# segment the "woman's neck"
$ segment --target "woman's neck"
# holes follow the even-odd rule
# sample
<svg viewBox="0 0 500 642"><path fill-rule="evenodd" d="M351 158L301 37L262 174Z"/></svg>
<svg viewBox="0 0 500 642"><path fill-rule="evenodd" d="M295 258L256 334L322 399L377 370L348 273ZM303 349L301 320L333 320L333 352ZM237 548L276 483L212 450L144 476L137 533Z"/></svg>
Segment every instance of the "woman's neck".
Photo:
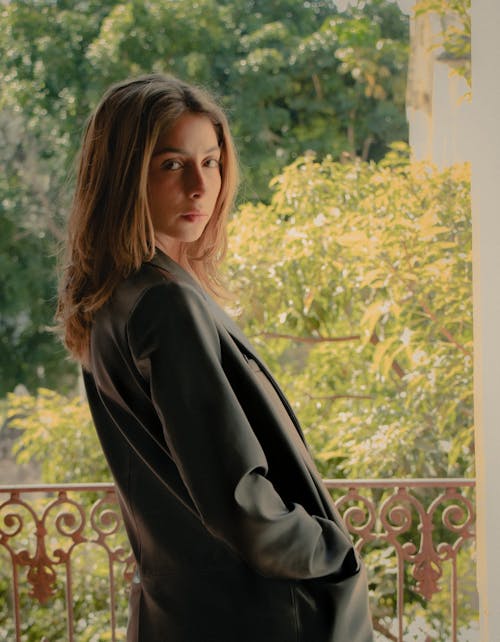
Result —
<svg viewBox="0 0 500 642"><path fill-rule="evenodd" d="M164 235L156 234L155 237L155 246L158 248L172 260L174 261L187 272L197 281L199 282L198 276L193 269L187 257L187 255L181 243Z"/></svg>
<svg viewBox="0 0 500 642"><path fill-rule="evenodd" d="M183 264L182 257L183 253L181 247L181 243L163 234L157 232L155 235L155 245L166 255L177 263L181 265Z"/></svg>

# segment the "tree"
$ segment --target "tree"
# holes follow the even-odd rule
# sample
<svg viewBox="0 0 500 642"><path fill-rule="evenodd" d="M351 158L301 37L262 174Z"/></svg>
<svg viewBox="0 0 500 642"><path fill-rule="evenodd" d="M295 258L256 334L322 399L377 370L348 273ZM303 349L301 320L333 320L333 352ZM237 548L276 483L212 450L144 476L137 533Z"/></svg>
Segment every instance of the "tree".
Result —
<svg viewBox="0 0 500 642"><path fill-rule="evenodd" d="M328 2L297 3L291 0L270 3L255 0L183 2L143 2L54 2L46 0L15 0L2 8L4 28L0 41L3 62L1 104L22 113L30 138L40 142L39 153L42 160L57 156L59 168L45 173L55 178L47 200L53 205L76 148L84 119L105 87L114 81L139 72L170 71L189 80L206 84L220 94L228 107L242 151L243 165L249 167L247 195L255 199L266 195L270 176L307 148L337 156L344 151L377 158L384 154L386 144L406 136L403 98L408 32L407 19L391 0L377 0L341 14Z"/></svg>
<svg viewBox="0 0 500 642"><path fill-rule="evenodd" d="M63 228L69 197L68 179L70 160L77 147L82 122L88 111L88 103L83 99L88 79L82 60L88 41L96 35L105 4L100 2L55 3L18 1L2 5L0 12L3 27L0 33L0 50L2 59L0 101L0 200L1 254L3 277L0 293L0 343L2 347L2 375L0 379L0 396L21 382L34 390L39 384L66 389L75 383L75 366L66 360L65 351L51 329L57 293L56 268L57 243L64 238Z"/></svg>
<svg viewBox="0 0 500 642"><path fill-rule="evenodd" d="M8 397L8 412L7 416L9 427L22 431L13 449L19 463L34 461L40 463L42 482L55 484L110 481L111 476L96 435L86 400L82 395L64 395L48 389L39 389L36 395L11 393Z"/></svg>
<svg viewBox="0 0 500 642"><path fill-rule="evenodd" d="M407 136L404 112L404 83L408 36L406 19L393 3L377 1L373 12L378 18L366 17L358 8L340 16L332 7L327 12L314 3L309 5L286 0L276 3L244 1L220 3L205 0L192 6L183 2L164 3L159 1L146 4L129 2L117 5L103 23L100 35L90 46L88 56L104 86L120 77L153 69L172 72L190 80L207 84L223 96L223 102L229 109L246 173L245 197L253 200L268 196L267 183L277 171L306 149L338 156L344 151L369 155L371 143L376 157L385 151L384 144Z"/></svg>
<svg viewBox="0 0 500 642"><path fill-rule="evenodd" d="M34 390L42 379L49 386L63 388L73 381L74 366L66 361L64 349L50 328L56 293L55 248L51 245L49 228L53 221L43 222L39 214L44 211L45 177L37 172L38 162L32 150L23 153L15 142L22 133L22 124L15 114L3 113L0 118L0 264L2 275L0 286L0 341L2 360L0 379L0 395L4 395L18 383L22 383ZM42 202L37 198L42 195Z"/></svg>
<svg viewBox="0 0 500 642"><path fill-rule="evenodd" d="M373 0L368 19L358 8L340 15L330 3L312 2L244 0L187 2L152 0L148 2L16 0L3 5L0 11L3 27L0 37L0 53L3 63L0 73L1 135L5 143L0 156L2 175L0 194L2 225L9 227L10 250L25 267L16 273L17 301L5 300L1 342L6 348L6 364L0 395L21 381L33 389L39 385L53 385L58 373L66 384L73 369L50 332L56 292L54 271L57 244L65 237L63 229L71 191L71 169L85 119L105 87L112 82L134 74L153 71L169 72L213 88L228 109L245 170L241 200L268 198L268 181L286 164L309 148L321 154L378 157L392 140L406 136L403 100L407 42L407 20L390 0ZM34 310L29 297L35 282L39 289ZM15 341L13 328L18 328L22 316L24 330ZM43 257L44 269L33 258L34 253ZM23 355L23 367L15 363L19 354Z"/></svg>
<svg viewBox="0 0 500 642"><path fill-rule="evenodd" d="M472 382L471 235L468 168L454 167L442 172L423 164L408 163L403 154L396 151L380 164L357 162L342 164L327 158L320 163L311 156L298 159L273 181L274 194L270 204L244 205L233 221L228 277L247 332L258 342L273 367L278 368L306 428L324 476L381 477L403 476L422 477L472 474Z"/></svg>

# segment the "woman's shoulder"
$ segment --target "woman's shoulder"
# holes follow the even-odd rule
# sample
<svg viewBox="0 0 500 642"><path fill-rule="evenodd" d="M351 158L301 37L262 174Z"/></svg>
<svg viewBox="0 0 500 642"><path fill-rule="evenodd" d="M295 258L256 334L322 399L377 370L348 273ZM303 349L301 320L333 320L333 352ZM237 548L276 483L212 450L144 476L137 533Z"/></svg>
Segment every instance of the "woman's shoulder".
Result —
<svg viewBox="0 0 500 642"><path fill-rule="evenodd" d="M203 306L206 300L202 288L193 283L191 279L183 279L181 275L175 274L161 269L150 263L144 263L139 270L120 282L102 311L104 315L119 319L127 323L134 317L159 316L165 308L171 310L177 307L188 305L190 301L195 300Z"/></svg>
<svg viewBox="0 0 500 642"><path fill-rule="evenodd" d="M151 351L167 338L169 342L178 340L180 331L184 337L191 331L201 331L217 349L219 343L216 325L201 288L196 285L173 274L164 273L149 264L143 264L139 270L120 282L109 299L95 314L91 330L91 352L102 360L107 355L111 360L116 358L116 351L123 356L130 353L134 359Z"/></svg>
<svg viewBox="0 0 500 642"><path fill-rule="evenodd" d="M201 337L206 348L210 347L218 359L220 343L218 327L206 295L200 286L189 279L185 279L178 275L158 271L158 275L151 275L147 267L145 275L140 274L128 284L123 284L134 292L127 307L127 319L124 329L127 343L136 359L161 347L170 346L174 344L194 345ZM117 292L119 297L124 295Z"/></svg>

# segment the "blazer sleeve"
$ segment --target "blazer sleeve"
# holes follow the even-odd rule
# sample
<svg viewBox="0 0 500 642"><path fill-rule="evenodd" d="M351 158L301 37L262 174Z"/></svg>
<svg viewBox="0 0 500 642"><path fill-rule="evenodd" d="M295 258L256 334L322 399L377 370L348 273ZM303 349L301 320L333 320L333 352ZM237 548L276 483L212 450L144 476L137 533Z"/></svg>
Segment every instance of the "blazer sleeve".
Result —
<svg viewBox="0 0 500 642"><path fill-rule="evenodd" d="M264 453L222 367L219 334L202 295L192 287L166 281L147 290L135 307L127 326L129 344L136 366L149 384L151 398L162 424L166 443L201 520L209 532L223 540L256 571L269 577L304 579L336 574L340 579L357 571L358 567L350 540L334 522L319 516L312 516L299 504L286 505L266 476L269 468Z"/></svg>

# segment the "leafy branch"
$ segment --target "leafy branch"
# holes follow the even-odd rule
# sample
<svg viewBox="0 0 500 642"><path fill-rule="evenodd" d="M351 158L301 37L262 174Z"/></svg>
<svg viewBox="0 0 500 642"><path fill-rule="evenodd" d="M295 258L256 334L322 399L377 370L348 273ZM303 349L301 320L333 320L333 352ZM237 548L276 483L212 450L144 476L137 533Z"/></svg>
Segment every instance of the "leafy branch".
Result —
<svg viewBox="0 0 500 642"><path fill-rule="evenodd" d="M284 333L280 333L265 331L263 331L252 335L252 338L261 337L271 339L286 339L294 342L301 343L315 344L322 343L336 343L360 340L361 336L359 335L352 335L337 337L311 336L307 337Z"/></svg>

